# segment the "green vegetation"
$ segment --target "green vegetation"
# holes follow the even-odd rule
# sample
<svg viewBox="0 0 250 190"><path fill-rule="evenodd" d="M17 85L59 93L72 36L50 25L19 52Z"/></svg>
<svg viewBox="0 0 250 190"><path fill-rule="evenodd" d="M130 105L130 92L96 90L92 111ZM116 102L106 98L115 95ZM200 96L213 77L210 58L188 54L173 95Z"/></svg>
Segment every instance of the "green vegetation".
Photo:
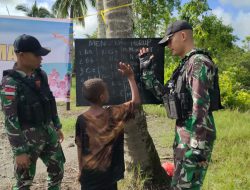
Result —
<svg viewBox="0 0 250 190"><path fill-rule="evenodd" d="M212 159L204 184L204 189L210 190L211 189L244 190L249 189L250 185L250 177L249 173L250 161L250 154L249 150L250 142L250 112L242 113L236 110L232 111L226 110L225 111L215 112L215 119L217 130L217 139L214 148Z"/></svg>

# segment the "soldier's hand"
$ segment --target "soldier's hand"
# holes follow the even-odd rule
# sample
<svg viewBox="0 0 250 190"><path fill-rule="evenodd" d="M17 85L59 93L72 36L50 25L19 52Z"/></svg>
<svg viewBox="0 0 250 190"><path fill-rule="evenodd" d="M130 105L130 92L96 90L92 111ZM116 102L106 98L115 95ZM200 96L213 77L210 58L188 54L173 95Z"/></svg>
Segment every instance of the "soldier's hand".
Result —
<svg viewBox="0 0 250 190"><path fill-rule="evenodd" d="M29 155L24 153L25 154L23 154L16 156L15 160L17 167L17 168L24 169L28 168L30 164L30 160Z"/></svg>
<svg viewBox="0 0 250 190"><path fill-rule="evenodd" d="M58 129L57 133L59 140L60 143L62 143L64 139L64 135L62 131L60 130L62 129Z"/></svg>
<svg viewBox="0 0 250 190"><path fill-rule="evenodd" d="M204 168L208 167L208 162L206 161L200 161L202 162L198 162L198 164L200 167L204 167Z"/></svg>
<svg viewBox="0 0 250 190"><path fill-rule="evenodd" d="M140 64L140 68L141 70L146 69L150 69L153 65L152 61L154 57L154 55L149 52L149 48L143 48L145 47L141 48L138 55L139 57Z"/></svg>

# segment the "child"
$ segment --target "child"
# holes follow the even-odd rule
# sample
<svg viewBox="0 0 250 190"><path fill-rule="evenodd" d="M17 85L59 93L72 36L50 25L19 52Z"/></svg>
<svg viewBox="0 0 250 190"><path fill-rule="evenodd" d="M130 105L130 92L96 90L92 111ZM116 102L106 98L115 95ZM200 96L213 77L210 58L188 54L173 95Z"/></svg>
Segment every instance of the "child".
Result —
<svg viewBox="0 0 250 190"><path fill-rule="evenodd" d="M79 171L79 180L81 184L81 190L117 190L117 181L123 178L124 173L123 132L123 125L125 121L132 117L135 107L140 104L140 99L138 89L134 77L133 71L129 65L120 62L118 71L123 75L125 75L128 79L131 90L132 96L131 100L120 105L111 106L106 108L103 107L103 104L108 103L109 95L106 84L100 79L96 78L85 81L83 85L83 95L91 104L90 108L82 114L78 116L76 124L76 141L78 153Z"/></svg>

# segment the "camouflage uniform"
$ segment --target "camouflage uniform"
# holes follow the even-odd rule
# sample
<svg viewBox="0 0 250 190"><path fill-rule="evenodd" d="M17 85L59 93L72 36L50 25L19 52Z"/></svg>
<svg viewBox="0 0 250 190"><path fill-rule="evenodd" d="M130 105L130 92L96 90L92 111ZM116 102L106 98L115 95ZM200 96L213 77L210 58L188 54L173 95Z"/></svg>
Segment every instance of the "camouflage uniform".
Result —
<svg viewBox="0 0 250 190"><path fill-rule="evenodd" d="M27 101L32 97L24 97L22 93L24 90L24 84L20 84L21 82L9 75L5 75L2 80L2 88L1 93L2 109L5 115L5 126L9 140L11 146L15 157L24 153L28 154L31 162L28 169L21 169L14 165L15 175L17 182L13 189L25 190L30 188L35 174L36 166L36 162L39 156L47 167L48 177L48 190L56 190L60 189L60 185L63 177L65 158L57 135L56 128L61 128L61 124L57 112L55 105L50 109L54 109L54 114L49 123L40 125L28 122L21 122L19 115L20 115L20 99ZM19 76L32 84L39 89L42 84L47 82L47 78L44 80L41 79L41 75L38 75L38 72L43 73L43 76L47 77L42 70L34 72L29 78L24 72L20 71L14 72ZM50 90L47 84L46 87L49 92Z"/></svg>
<svg viewBox="0 0 250 190"><path fill-rule="evenodd" d="M183 58L180 65L184 64L186 84L185 85L192 98L192 110L186 119L176 119L175 138L173 146L174 153L175 171L172 180L172 189L200 189L206 173L209 161L210 161L214 141L216 137L216 131L213 116L209 109L211 96L210 98L209 89L213 88L214 64L205 54L196 54L189 57L192 52L197 50L194 49ZM152 71L148 70L144 70L142 76L142 80L144 83L146 88L152 91L159 98L163 98L164 92L164 88L154 76Z"/></svg>

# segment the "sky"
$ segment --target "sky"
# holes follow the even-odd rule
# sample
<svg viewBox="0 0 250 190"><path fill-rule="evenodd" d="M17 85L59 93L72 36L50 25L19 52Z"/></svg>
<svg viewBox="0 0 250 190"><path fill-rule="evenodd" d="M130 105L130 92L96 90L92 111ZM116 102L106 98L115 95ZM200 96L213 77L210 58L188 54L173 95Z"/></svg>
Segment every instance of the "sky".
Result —
<svg viewBox="0 0 250 190"><path fill-rule="evenodd" d="M213 10L210 11L217 16L222 19L223 24L232 26L234 30L234 34L238 36L240 40L236 43L241 46L241 42L246 36L250 36L250 0L208 0L209 7ZM30 8L34 1L32 0L0 0L0 15L23 16L25 14L20 11L15 10L15 6L18 4L27 4ZM74 25L74 38L82 38L86 37L86 34L92 34L97 28L97 19L96 15L92 16L85 17L85 28L83 28L79 25ZM38 7L42 6L50 10L51 7L55 0L37 0ZM89 6L88 15L93 14L97 12L94 7ZM182 4L188 1L189 0L182 0Z"/></svg>

